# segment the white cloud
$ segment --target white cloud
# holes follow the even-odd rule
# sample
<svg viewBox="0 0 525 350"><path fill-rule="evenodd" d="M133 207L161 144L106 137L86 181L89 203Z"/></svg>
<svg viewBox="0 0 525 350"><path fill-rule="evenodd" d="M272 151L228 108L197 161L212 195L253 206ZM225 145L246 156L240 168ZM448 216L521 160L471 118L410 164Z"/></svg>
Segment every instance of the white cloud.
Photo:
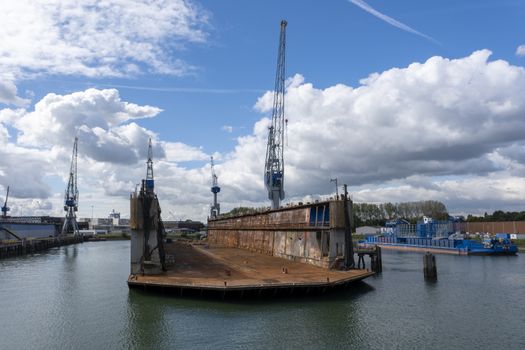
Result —
<svg viewBox="0 0 525 350"><path fill-rule="evenodd" d="M0 151L0 183L5 189L9 184L11 188L10 196L13 198L48 198L51 194L51 188L44 177L52 171L52 167L49 161L48 156L45 152L37 150L18 147L11 144L7 144L4 139Z"/></svg>
<svg viewBox="0 0 525 350"><path fill-rule="evenodd" d="M177 142L160 141L154 133L138 125L139 119L155 117L161 110L157 107L138 105L121 100L118 91L111 89L106 90L89 89L67 95L49 94L36 103L33 112L22 109L0 109L0 183L5 187L11 184L13 207L13 213L39 213L46 208L28 204L26 198L36 199L41 203L53 203L47 214L61 215L63 189L66 185L74 134L79 136L79 188L81 195L81 215L86 216L92 204L98 211L116 209L127 213L129 194L145 175L148 141L150 137L154 140L153 145L155 176L159 181L161 194L170 193L171 186L181 188L178 198L198 198L197 204L206 200L206 187L198 194L193 193L197 178L204 187L207 170L187 170L178 166L177 162L194 161L209 161L209 156L202 149ZM19 134L9 137L6 125ZM201 207L199 215L205 215Z"/></svg>
<svg viewBox="0 0 525 350"><path fill-rule="evenodd" d="M411 184L398 182L390 182L384 186L372 188L358 188L353 194L354 201L361 202L373 202L378 203L433 199L446 203L450 212L460 214L491 212L495 210L506 210L511 211L522 210L522 199L525 192L525 182L522 177L517 177L504 173L481 177L477 176L448 180L434 181L429 177L424 179L429 182L430 186L415 186Z"/></svg>
<svg viewBox="0 0 525 350"><path fill-rule="evenodd" d="M2 159L0 166L5 176L0 176L3 184L12 184L21 199L30 197L45 198L51 195L50 189L43 178L47 175L56 175L66 179L74 136L79 135L79 163L82 169L83 162L91 161L88 170L93 170L95 178L106 167L110 168L121 165L134 166L140 160L146 158L147 144L150 137L155 138L155 134L139 126L135 121L139 119L153 117L162 111L155 107L138 105L122 101L117 90L103 90L90 89L67 95L49 94L35 104L34 111L4 109L0 111L0 135ZM7 131L4 125L9 125L18 132L15 143L8 143ZM164 149L157 144L154 151L159 158L164 157ZM112 180L111 173L105 178Z"/></svg>
<svg viewBox="0 0 525 350"><path fill-rule="evenodd" d="M207 35L203 28L207 23L207 13L189 0L174 0L170 1L152 0L147 2L136 0L93 1L89 0L51 0L41 1L19 0L3 2L0 17L1 28L0 33L0 67L3 73L18 78L23 78L39 73L93 76L121 76L134 75L146 68L154 72L179 75L187 73L193 67L171 55L188 42L204 42Z"/></svg>
<svg viewBox="0 0 525 350"><path fill-rule="evenodd" d="M486 211L492 209L521 210L525 191L525 137L525 102L522 97L525 86L525 70L501 60L489 61L490 51L482 50L460 59L433 57L424 62L372 74L353 87L341 83L321 90L298 75L287 80L286 107L288 123L288 145L285 150L285 188L288 201L310 200L334 190L329 178L338 177L340 184L349 183L355 200L380 202L431 199L441 200L454 212ZM164 214L171 217L204 219L209 212L211 177L209 163L194 167L197 162L209 162L209 155L200 147L161 140L155 134L139 125L140 119L156 116L161 110L151 106L141 106L120 100L117 90L90 90L66 95L48 95L36 104L34 111L3 109L0 113L0 126L9 125L20 132L16 145L0 135L0 179L2 186L14 178L26 189L25 198L48 198L60 215L62 183L65 188L72 140L63 140L62 135L73 135L79 125L81 168L79 183L81 195L80 216L90 216L90 205L94 205L97 213L116 209L126 215L129 211L128 195L146 174L147 138L154 138L154 168L156 187ZM219 197L223 211L236 206L260 206L269 205L263 183L263 171L272 95L268 92L258 99L255 107L266 115L254 125L251 133L237 138L237 146L228 154L213 154L217 160L216 169L221 190ZM60 193L49 187L49 177L61 178ZM183 164L191 160L191 169Z"/></svg>
<svg viewBox="0 0 525 350"><path fill-rule="evenodd" d="M525 56L525 45L521 45L517 47L516 51L516 55L521 57Z"/></svg>
<svg viewBox="0 0 525 350"><path fill-rule="evenodd" d="M222 130L228 132L228 133L232 133L233 131L233 126L228 125L224 125L222 128Z"/></svg>
<svg viewBox="0 0 525 350"><path fill-rule="evenodd" d="M29 104L31 100L22 98L17 95L17 89L15 85L11 80L3 79L3 81L0 76L0 103L9 104L19 106L25 106Z"/></svg>
<svg viewBox="0 0 525 350"><path fill-rule="evenodd" d="M519 156L525 142L522 130L525 130L525 104L521 96L525 90L525 70L501 60L489 61L490 51L480 50L467 57L453 60L435 56L423 63L415 63L405 68L394 68L381 73L374 73L361 81L361 85L355 88L341 84L319 90L306 81L287 88L286 100L289 146L285 151L287 197L299 198L311 194L329 193L334 190L328 179L335 176L356 188L365 188L359 196L359 200L400 200L429 199L434 195L456 208L458 203L468 208L467 191L458 192L452 197L453 187L437 187L442 179L453 176L478 179L475 186L492 186L495 175L500 183L522 183L511 190L501 186L499 194L488 192L482 200L493 197L495 203L502 203L498 198L513 199L512 191L525 196L523 158ZM249 147L258 151L244 155L239 150L234 156L237 167L233 167L232 173L239 173L245 163L254 164L249 179L245 179L242 186L253 188L253 181L262 184L262 169L266 130L258 130L250 139ZM256 103L256 108L263 112L271 112L273 94L267 91ZM384 190L384 183L396 182L394 189L398 192ZM382 193L380 198L371 193ZM302 76L292 80L302 81Z"/></svg>
<svg viewBox="0 0 525 350"><path fill-rule="evenodd" d="M175 162L196 161L194 160L205 161L209 160L209 155L203 152L201 148L191 146L178 142L163 142L162 146L165 152L165 158L170 161Z"/></svg>
<svg viewBox="0 0 525 350"><path fill-rule="evenodd" d="M132 122L139 119L153 117L162 111L158 108L150 106L142 106L122 101L117 90L111 89L106 90L88 89L87 90L66 95L49 94L35 104L34 111L20 115L12 122L12 126L19 130L17 141L19 145L33 147L45 147L60 146L70 148L74 135L78 135L80 139L80 148L85 155L100 161L122 163L133 163L146 153L136 145L145 144L153 134ZM72 135L68 139L65 135Z"/></svg>

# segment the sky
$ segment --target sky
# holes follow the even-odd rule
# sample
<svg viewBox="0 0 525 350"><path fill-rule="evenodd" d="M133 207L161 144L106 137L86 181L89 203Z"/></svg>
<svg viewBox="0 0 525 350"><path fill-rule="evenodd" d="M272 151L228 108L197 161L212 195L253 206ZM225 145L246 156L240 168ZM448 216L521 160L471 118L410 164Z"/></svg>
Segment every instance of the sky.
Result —
<svg viewBox="0 0 525 350"><path fill-rule="evenodd" d="M112 209L129 218L129 195L145 176L148 140L153 139L155 185L165 220L206 219L212 201L210 159L213 155L221 192L219 198L223 212L239 206L261 207L270 205L262 180L275 77L280 21L287 19L285 115L288 121L285 151L285 204L330 197L336 190L331 178L337 178L339 185L347 184L353 201L372 203L441 200L452 214L481 214L498 210L524 211L525 179L525 2L518 0L430 0L426 1L406 0L269 0L262 2L235 0L60 0L19 0L5 2L0 13L0 136L0 201L10 185L10 215L64 215L63 204L74 138L78 136L79 217L107 217Z"/></svg>

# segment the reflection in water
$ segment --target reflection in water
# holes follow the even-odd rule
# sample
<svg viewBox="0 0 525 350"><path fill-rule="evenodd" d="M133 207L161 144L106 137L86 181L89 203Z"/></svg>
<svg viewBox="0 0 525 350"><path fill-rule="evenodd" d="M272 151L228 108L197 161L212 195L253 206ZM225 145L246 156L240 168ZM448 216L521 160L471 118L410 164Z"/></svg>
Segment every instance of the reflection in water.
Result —
<svg viewBox="0 0 525 350"><path fill-rule="evenodd" d="M222 348L229 347L282 348L285 341L293 347L305 344L334 343L351 345L367 331L361 326L359 319L365 311L361 310L362 305L357 302L363 295L374 291L373 287L365 283L358 283L351 288L316 297L282 298L275 300L262 299L242 300L206 300L195 298L180 298L157 294L149 294L139 290L130 290L128 297L128 326L125 333L129 335L125 340L132 348L164 348L175 347Z"/></svg>
<svg viewBox="0 0 525 350"><path fill-rule="evenodd" d="M126 334L123 334L123 342L128 344L130 348L139 349L162 349L163 341L167 332L165 325L164 314L164 308L167 306L162 303L156 303L151 296L144 296L134 290L130 290L127 300L128 309L128 326L126 329Z"/></svg>
<svg viewBox="0 0 525 350"><path fill-rule="evenodd" d="M60 247L59 249L63 250L65 259L66 260L72 261L73 260L78 256L78 244L76 244L71 246L71 245Z"/></svg>

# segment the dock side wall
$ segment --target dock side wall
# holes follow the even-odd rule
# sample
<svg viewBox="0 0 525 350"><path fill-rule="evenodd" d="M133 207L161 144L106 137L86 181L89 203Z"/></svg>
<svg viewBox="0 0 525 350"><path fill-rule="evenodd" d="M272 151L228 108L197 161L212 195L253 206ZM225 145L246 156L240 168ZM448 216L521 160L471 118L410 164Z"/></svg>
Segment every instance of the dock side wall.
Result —
<svg viewBox="0 0 525 350"><path fill-rule="evenodd" d="M158 246L156 227L153 224L149 232L147 244L152 252L151 253L148 261L145 260L145 234L144 223L145 219L143 213L142 201L135 193L130 199L130 222L131 236L130 259L130 274L161 274L159 250L154 248ZM159 209L155 200L151 204L150 215L155 216Z"/></svg>
<svg viewBox="0 0 525 350"><path fill-rule="evenodd" d="M211 220L208 223L208 240L210 244L217 246L240 248L260 253L328 268L332 267L337 258L342 258L344 253L344 207L342 201L331 201L293 208L289 208L257 214Z"/></svg>

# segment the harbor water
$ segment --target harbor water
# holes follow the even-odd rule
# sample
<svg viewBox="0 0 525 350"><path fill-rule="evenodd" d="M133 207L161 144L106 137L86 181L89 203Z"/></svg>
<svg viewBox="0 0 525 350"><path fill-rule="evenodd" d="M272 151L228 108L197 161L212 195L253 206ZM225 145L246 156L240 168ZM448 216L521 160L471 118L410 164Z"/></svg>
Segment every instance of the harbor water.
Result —
<svg viewBox="0 0 525 350"><path fill-rule="evenodd" d="M277 300L207 300L146 293L128 289L126 282L129 272L129 241L85 243L55 248L41 254L0 260L0 349L220 349L225 348L248 349L462 349L525 349L525 254L506 257L436 255L438 282L426 282L423 277L423 254L383 250L383 273L355 285L350 289L315 297L281 298Z"/></svg>

